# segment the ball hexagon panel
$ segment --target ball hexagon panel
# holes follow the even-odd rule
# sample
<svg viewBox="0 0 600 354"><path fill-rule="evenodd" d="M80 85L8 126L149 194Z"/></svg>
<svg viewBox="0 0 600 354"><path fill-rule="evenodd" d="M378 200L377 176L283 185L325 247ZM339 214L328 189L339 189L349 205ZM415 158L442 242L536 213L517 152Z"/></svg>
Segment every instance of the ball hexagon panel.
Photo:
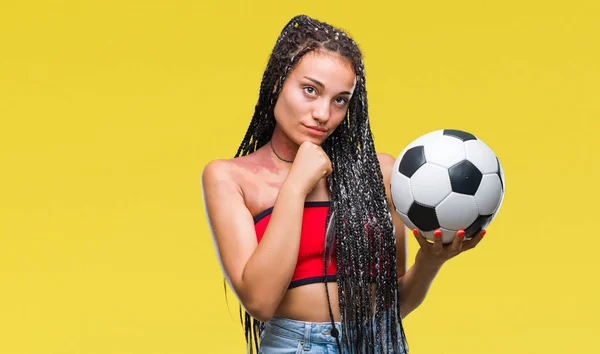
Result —
<svg viewBox="0 0 600 354"><path fill-rule="evenodd" d="M439 204L435 208L439 223L441 227L451 230L465 229L475 221L479 215L477 204L473 196L462 194L452 192L452 193Z"/></svg>
<svg viewBox="0 0 600 354"><path fill-rule="evenodd" d="M410 179L412 195L415 201L423 205L435 207L439 203L452 191L450 180L447 169L433 164L426 163L419 168Z"/></svg>
<svg viewBox="0 0 600 354"><path fill-rule="evenodd" d="M397 211L406 214L414 200L411 191L410 182L409 178L399 173L400 172L393 171L393 177L390 182L390 190L394 207Z"/></svg>
<svg viewBox="0 0 600 354"><path fill-rule="evenodd" d="M484 215L490 215L494 213L498 207L503 193L502 188L498 174L485 174L483 177L479 187L474 197L478 208L479 214Z"/></svg>
<svg viewBox="0 0 600 354"><path fill-rule="evenodd" d="M464 142L466 141L473 140L477 140L477 138L472 134L464 131L452 129L447 129L443 130L443 135L448 136L450 136L460 140Z"/></svg>
<svg viewBox="0 0 600 354"><path fill-rule="evenodd" d="M413 202L407 214L408 217L412 222L416 228L422 231L434 231L440 227L435 210L435 208L427 206L422 205L417 202Z"/></svg>
<svg viewBox="0 0 600 354"><path fill-rule="evenodd" d="M458 193L470 195L475 195L482 178L482 174L475 165L468 160L464 160L448 169L448 173L450 177L452 191Z"/></svg>
<svg viewBox="0 0 600 354"><path fill-rule="evenodd" d="M465 152L464 143L460 140L450 136L442 135L436 139L427 143L425 146L425 157L426 161L443 167L448 168L456 164L465 159L466 154Z"/></svg>
<svg viewBox="0 0 600 354"><path fill-rule="evenodd" d="M424 151L424 146L418 145L407 150L400 161L398 168L398 172L403 175L410 178L420 167L426 163Z"/></svg>
<svg viewBox="0 0 600 354"><path fill-rule="evenodd" d="M464 145L466 152L466 158L477 167L482 174L495 173L498 171L498 161L494 153L483 141L479 140L470 140L466 142L465 141Z"/></svg>

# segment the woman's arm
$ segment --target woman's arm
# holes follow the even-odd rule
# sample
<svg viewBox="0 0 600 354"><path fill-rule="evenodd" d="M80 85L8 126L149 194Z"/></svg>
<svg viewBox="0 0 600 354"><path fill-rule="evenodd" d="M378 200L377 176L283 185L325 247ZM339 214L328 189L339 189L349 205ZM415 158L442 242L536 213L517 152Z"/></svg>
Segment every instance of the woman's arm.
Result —
<svg viewBox="0 0 600 354"><path fill-rule="evenodd" d="M420 245L413 266L407 271L406 259L407 255L406 228L397 213L394 209L390 191L390 180L395 158L387 154L378 154L386 190L387 198L393 221L397 246L398 283L401 299L401 317L405 317L423 303L433 281L444 263L460 253L476 246L483 236L484 232L464 242L460 230L450 245L443 245L440 237L436 237L435 241L431 243L418 233L415 236Z"/></svg>
<svg viewBox="0 0 600 354"><path fill-rule="evenodd" d="M317 183L332 172L331 162L321 147L305 140L300 146L290 169L278 192L268 225L259 244L257 241L253 217L246 206L241 189L232 177L235 166L229 161L217 160L208 164L203 171L202 176L203 195L207 217L212 232L214 244L224 273L240 302L253 317L263 322L268 321L273 315L285 294L292 278L298 258L305 199Z"/></svg>
<svg viewBox="0 0 600 354"><path fill-rule="evenodd" d="M296 265L299 248L300 236L305 197L298 188L292 188L284 183L276 199L269 224L259 244L256 237L253 217L245 204L241 189L232 177L232 171L236 168L229 161L217 160L208 164L204 169L202 175L202 189L207 219L212 232L213 242L223 272L234 292L245 309L255 318L261 321L269 321L284 295L291 280Z"/></svg>

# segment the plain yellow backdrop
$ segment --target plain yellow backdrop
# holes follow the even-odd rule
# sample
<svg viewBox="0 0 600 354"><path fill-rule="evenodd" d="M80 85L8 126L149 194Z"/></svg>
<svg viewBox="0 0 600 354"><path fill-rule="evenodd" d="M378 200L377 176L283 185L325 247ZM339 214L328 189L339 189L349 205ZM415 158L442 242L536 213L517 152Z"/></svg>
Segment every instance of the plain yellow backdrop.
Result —
<svg viewBox="0 0 600 354"><path fill-rule="evenodd" d="M364 53L370 111L377 150L396 155L413 139L433 129L452 128L472 131L492 147L504 164L507 190L502 210L479 246L447 263L435 281L424 304L404 320L412 353L589 353L597 346L600 312L597 273L600 267L598 224L599 141L596 129L600 110L600 4L596 1L343 1L94 1L1 1L0 14L0 354L139 354L244 353L244 341L235 297L227 291L228 306L203 207L199 176L208 160L233 157L248 125L268 55L282 27L292 16L303 13L342 27L357 40ZM418 245L409 238L409 256L411 265Z"/></svg>

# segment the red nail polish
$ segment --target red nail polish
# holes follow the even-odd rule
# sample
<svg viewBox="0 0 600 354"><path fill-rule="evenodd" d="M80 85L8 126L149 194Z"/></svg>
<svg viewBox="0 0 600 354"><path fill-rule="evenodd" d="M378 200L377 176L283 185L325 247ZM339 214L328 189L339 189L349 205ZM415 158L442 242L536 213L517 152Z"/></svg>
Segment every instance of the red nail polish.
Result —
<svg viewBox="0 0 600 354"><path fill-rule="evenodd" d="M483 237L486 233L486 231L484 230L482 231L481 232L481 237Z"/></svg>
<svg viewBox="0 0 600 354"><path fill-rule="evenodd" d="M418 232L419 233L417 229L413 229L413 234L416 236L418 236Z"/></svg>
<svg viewBox="0 0 600 354"><path fill-rule="evenodd" d="M459 238L463 238L465 233L463 230L459 230L457 233L457 235Z"/></svg>
<svg viewBox="0 0 600 354"><path fill-rule="evenodd" d="M438 230L434 231L435 238L436 237L440 237L442 236L442 232L439 230Z"/></svg>

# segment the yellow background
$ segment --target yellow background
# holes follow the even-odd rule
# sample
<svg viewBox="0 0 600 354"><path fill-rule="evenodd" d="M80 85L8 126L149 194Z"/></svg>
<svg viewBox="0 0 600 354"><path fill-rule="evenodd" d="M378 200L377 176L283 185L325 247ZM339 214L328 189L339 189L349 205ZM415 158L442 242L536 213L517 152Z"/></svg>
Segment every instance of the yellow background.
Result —
<svg viewBox="0 0 600 354"><path fill-rule="evenodd" d="M473 132L490 145L503 161L508 189L502 209L481 245L444 265L424 304L404 320L412 353L589 353L597 348L600 292L596 284L599 259L598 211L599 147L596 124L600 111L600 4L596 1L417 1L380 2L270 1L3 1L0 11L0 354L87 353L136 354L243 353L244 341L234 296L228 290L229 310L226 304L221 275L206 224L199 181L203 167L211 159L233 157L249 123L268 55L280 30L291 17L302 12L346 29L364 50L371 117L378 150L396 155L413 139L433 129L456 128ZM409 255L411 264L418 245L411 237Z"/></svg>

